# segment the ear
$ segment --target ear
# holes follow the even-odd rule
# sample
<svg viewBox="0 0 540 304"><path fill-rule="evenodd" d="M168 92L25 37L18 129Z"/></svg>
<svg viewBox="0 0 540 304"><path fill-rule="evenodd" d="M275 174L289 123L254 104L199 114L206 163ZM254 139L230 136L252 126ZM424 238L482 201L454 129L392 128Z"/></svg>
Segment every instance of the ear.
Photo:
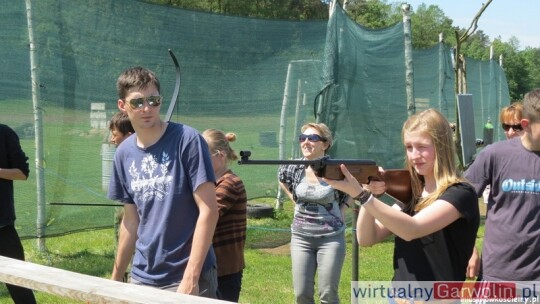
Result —
<svg viewBox="0 0 540 304"><path fill-rule="evenodd" d="M324 149L325 154L329 152L328 151L330 147L329 143L328 142L324 142L325 147L324 147L323 151Z"/></svg>
<svg viewBox="0 0 540 304"><path fill-rule="evenodd" d="M528 131L530 131L530 121L528 119L522 118L521 121L521 125L523 129L523 130Z"/></svg>
<svg viewBox="0 0 540 304"><path fill-rule="evenodd" d="M127 111L126 107L126 103L122 99L118 99L117 104L119 110L123 112L126 112Z"/></svg>

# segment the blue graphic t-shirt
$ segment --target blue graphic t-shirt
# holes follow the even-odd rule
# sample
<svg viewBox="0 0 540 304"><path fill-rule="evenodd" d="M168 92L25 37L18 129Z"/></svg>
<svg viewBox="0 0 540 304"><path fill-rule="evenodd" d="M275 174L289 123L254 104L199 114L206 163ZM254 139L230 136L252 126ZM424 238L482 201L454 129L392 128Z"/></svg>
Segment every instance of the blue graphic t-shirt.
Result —
<svg viewBox="0 0 540 304"><path fill-rule="evenodd" d="M140 220L138 231L138 236L132 268L132 275L134 279L146 284L158 286L177 282L181 280L190 255L193 235L199 212L192 193L204 182L216 182L206 142L195 129L181 124L169 123L164 135L153 145L144 149L136 146L136 137L132 136L123 143L116 152L108 195L110 199L135 204ZM202 270L206 270L215 265L215 256L211 247Z"/></svg>
<svg viewBox="0 0 540 304"><path fill-rule="evenodd" d="M511 280L518 281L536 281L540 279L540 152L533 152L526 149L521 142L521 138L514 138L489 145L482 150L464 175L474 186L479 197L488 184L491 188L487 208L487 215L482 254L482 261L483 279L491 281Z"/></svg>

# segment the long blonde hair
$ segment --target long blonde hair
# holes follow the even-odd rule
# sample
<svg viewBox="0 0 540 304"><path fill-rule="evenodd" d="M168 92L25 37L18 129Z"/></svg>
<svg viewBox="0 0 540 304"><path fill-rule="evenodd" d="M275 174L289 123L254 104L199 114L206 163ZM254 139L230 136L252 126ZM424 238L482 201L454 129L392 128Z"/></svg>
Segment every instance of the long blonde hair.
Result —
<svg viewBox="0 0 540 304"><path fill-rule="evenodd" d="M413 198L408 209L418 211L428 206L436 200L450 186L457 183L466 181L461 176L457 169L456 157L453 136L453 132L448 121L441 113L434 109L429 109L411 116L404 124L402 131L402 141L405 135L411 132L420 132L430 137L434 145L435 150L434 176L436 183L436 190L425 197L421 198L425 182L423 176L419 175L408 160L406 160L406 166L411 175Z"/></svg>

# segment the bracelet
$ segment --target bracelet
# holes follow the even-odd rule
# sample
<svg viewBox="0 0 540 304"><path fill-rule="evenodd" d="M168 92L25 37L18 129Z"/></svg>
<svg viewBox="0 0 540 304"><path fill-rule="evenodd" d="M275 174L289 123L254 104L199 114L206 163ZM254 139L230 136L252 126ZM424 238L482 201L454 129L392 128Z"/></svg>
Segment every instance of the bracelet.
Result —
<svg viewBox="0 0 540 304"><path fill-rule="evenodd" d="M361 206L365 204L370 201L374 197L372 193L369 191L364 189L359 195L353 198L358 206Z"/></svg>

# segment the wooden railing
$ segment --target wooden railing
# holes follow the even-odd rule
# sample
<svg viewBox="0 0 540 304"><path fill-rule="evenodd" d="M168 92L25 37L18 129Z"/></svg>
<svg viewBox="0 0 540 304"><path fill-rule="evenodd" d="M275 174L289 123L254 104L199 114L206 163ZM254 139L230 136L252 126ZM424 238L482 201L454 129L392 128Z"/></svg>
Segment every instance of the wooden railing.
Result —
<svg viewBox="0 0 540 304"><path fill-rule="evenodd" d="M150 304L173 303L188 303L192 304L205 303L227 303L227 302L181 294L149 287L124 283L64 270L0 256L0 281L14 285L22 286L31 289L64 297L83 301L87 303L146 303Z"/></svg>

